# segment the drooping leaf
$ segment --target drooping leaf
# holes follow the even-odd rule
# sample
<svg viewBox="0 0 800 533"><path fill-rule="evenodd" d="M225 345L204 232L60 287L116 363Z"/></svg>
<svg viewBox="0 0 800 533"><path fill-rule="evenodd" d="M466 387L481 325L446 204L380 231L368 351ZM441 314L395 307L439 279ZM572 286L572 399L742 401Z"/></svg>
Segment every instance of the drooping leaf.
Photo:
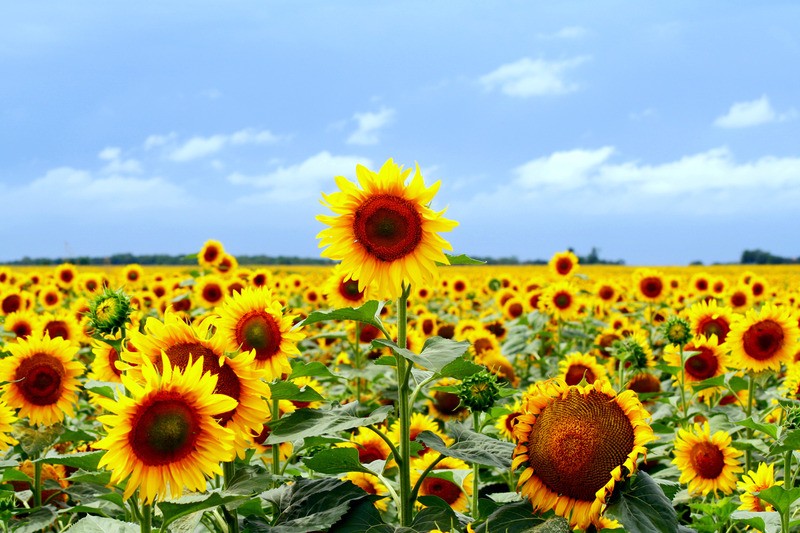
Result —
<svg viewBox="0 0 800 533"><path fill-rule="evenodd" d="M302 377L311 377L334 378L338 377L330 371L327 366L317 361L313 361L307 363L299 361L293 365L291 374L289 377L289 381Z"/></svg>
<svg viewBox="0 0 800 533"><path fill-rule="evenodd" d="M360 417L356 415L359 405L357 401L345 405L323 410L317 409L300 409L277 421L270 423L271 432L265 444L277 444L297 440L311 436L319 436L329 434L335 434L341 431L383 422L392 410L393 406L384 406L376 410L367 417Z"/></svg>
<svg viewBox="0 0 800 533"><path fill-rule="evenodd" d="M316 390L309 386L299 387L294 383L290 381L277 381L269 384L272 400L287 400L308 402L317 401L324 401L324 398Z"/></svg>
<svg viewBox="0 0 800 533"><path fill-rule="evenodd" d="M337 533L397 533L395 526L384 523L379 512L374 505L374 500L375 496L352 500L350 511L330 528Z"/></svg>
<svg viewBox="0 0 800 533"><path fill-rule="evenodd" d="M646 472L639 472L621 491L618 499L609 505L605 512L605 516L618 520L628 533L673 533L678 530L678 519L674 508L662 489Z"/></svg>
<svg viewBox="0 0 800 533"><path fill-rule="evenodd" d="M471 258L464 254L454 255L449 254L445 253L444 255L447 257L450 266L471 265L485 265L486 261L479 260ZM437 262L437 265L444 266L449 266L444 263Z"/></svg>
<svg viewBox="0 0 800 533"><path fill-rule="evenodd" d="M449 448L439 436L429 431L423 431L415 439L432 449L446 456L456 458L471 463L500 468L506 470L510 468L515 444L498 440L475 432L462 425L453 425L449 434L455 441Z"/></svg>
<svg viewBox="0 0 800 533"><path fill-rule="evenodd" d="M385 303L372 300L357 308L346 308L324 311L313 311L303 320L293 327L296 328L313 324L319 322L331 320L352 320L372 325L376 327L381 327L380 312Z"/></svg>
<svg viewBox="0 0 800 533"><path fill-rule="evenodd" d="M759 431L773 438L773 439L777 439L777 434L778 426L774 424L762 423L754 421L752 417L742 420L736 423L739 425L753 430Z"/></svg>
<svg viewBox="0 0 800 533"><path fill-rule="evenodd" d="M311 469L320 473L334 475L351 472L358 472L371 473L360 462L358 449L351 447L342 447L340 448L332 448L318 452L312 456L303 458L304 464Z"/></svg>
<svg viewBox="0 0 800 533"><path fill-rule="evenodd" d="M140 529L139 525L110 518L94 516L86 516L78 521L64 531L71 533L139 533Z"/></svg>
<svg viewBox="0 0 800 533"><path fill-rule="evenodd" d="M441 372L443 368L463 355L467 350L469 346L469 342L463 341L456 341L439 337L430 337L425 342L420 354L416 354L410 350L398 347L395 343L386 339L377 339L372 342L373 347L378 348L389 348L392 352L404 358L417 364L421 367L436 372Z"/></svg>
<svg viewBox="0 0 800 533"><path fill-rule="evenodd" d="M784 514L794 502L800 499L800 487L796 487L791 489L787 489L782 486L773 486L769 488L761 491L756 495L761 499L773 505L779 514Z"/></svg>
<svg viewBox="0 0 800 533"><path fill-rule="evenodd" d="M779 533L781 530L781 519L779 513L775 512L758 512L736 511L731 514L731 519L737 522L742 522L755 529L764 533Z"/></svg>

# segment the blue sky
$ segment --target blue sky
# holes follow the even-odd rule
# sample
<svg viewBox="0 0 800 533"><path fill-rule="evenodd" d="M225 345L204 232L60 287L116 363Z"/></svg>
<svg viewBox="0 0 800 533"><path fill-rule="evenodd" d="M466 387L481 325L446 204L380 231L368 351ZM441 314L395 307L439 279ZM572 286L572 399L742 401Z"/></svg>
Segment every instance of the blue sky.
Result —
<svg viewBox="0 0 800 533"><path fill-rule="evenodd" d="M544 259L570 246L583 254L596 245L604 257L651 265L737 260L743 249L759 247L789 257L800 254L800 90L800 4L793 2L466 2L460 1L353 2L4 2L0 8L0 260L45 256L196 252L207 238L220 239L231 253L316 256L321 192L333 192L335 174L353 177L356 162L377 169L389 156L407 167L419 163L427 182L443 181L434 205L461 223L448 237L458 253Z"/></svg>

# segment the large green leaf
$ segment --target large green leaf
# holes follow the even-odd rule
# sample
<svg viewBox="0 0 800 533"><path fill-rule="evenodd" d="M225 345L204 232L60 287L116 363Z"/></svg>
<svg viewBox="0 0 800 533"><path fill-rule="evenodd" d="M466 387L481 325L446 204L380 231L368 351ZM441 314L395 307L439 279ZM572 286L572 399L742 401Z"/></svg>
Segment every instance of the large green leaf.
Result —
<svg viewBox="0 0 800 533"><path fill-rule="evenodd" d="M346 308L324 311L313 311L303 320L293 327L296 328L313 324L319 322L333 320L351 320L369 324L377 327L381 327L380 312L385 303L372 300L355 309L351 308Z"/></svg>
<svg viewBox="0 0 800 533"><path fill-rule="evenodd" d="M420 354L416 354L410 350L398 347L395 343L386 339L378 339L373 341L372 344L375 348L388 348L398 355L417 364L421 367L436 372L441 372L443 368L462 356L467 350L469 346L469 342L463 341L456 341L435 336L427 339L424 344Z"/></svg>
<svg viewBox="0 0 800 533"><path fill-rule="evenodd" d="M394 526L384 523L378 510L374 507L374 496L365 498L357 499L352 500L349 512L331 527L330 531L337 533L399 533ZM425 530L426 533L431 530Z"/></svg>
<svg viewBox="0 0 800 533"><path fill-rule="evenodd" d="M773 438L773 439L777 439L777 434L778 426L774 424L763 423L755 422L752 417L741 421L737 422L738 425L743 426L749 429L759 431Z"/></svg>
<svg viewBox="0 0 800 533"><path fill-rule="evenodd" d="M534 515L531 503L528 499L507 504L501 506L485 519L485 521L474 528L475 533L530 533L537 526L541 525L546 522L541 516Z"/></svg>
<svg viewBox="0 0 800 533"><path fill-rule="evenodd" d="M331 372L327 366L317 361L313 361L307 363L299 361L293 365L291 374L289 377L289 381L302 377L339 378Z"/></svg>
<svg viewBox="0 0 800 533"><path fill-rule="evenodd" d="M796 487L791 489L787 489L782 486L773 486L769 488L761 491L756 495L761 499L773 505L778 513L783 514L789 509L792 504L800 498L800 487Z"/></svg>
<svg viewBox="0 0 800 533"><path fill-rule="evenodd" d="M381 423L385 420L393 409L393 406L384 406L376 410L367 417L358 417L356 414L359 407L358 402L352 402L346 405L324 410L312 409L300 409L277 421L270 423L271 432L265 444L277 444L301 439L306 437L333 434L358 427Z"/></svg>
<svg viewBox="0 0 800 533"><path fill-rule="evenodd" d="M445 253L444 255L447 257L450 266L469 265L485 265L486 261L474 259L464 254L454 255L449 254ZM438 265L443 266L448 266L448 264L437 262Z"/></svg>
<svg viewBox="0 0 800 533"><path fill-rule="evenodd" d="M449 531L458 527L459 521L451 507L443 500L433 496L442 504L431 506L429 501L426 502L427 506L418 513L412 522L411 529L420 532L428 532L432 530ZM426 501L424 496L421 501Z"/></svg>
<svg viewBox="0 0 800 533"><path fill-rule="evenodd" d="M474 363L463 358L459 357L446 365L440 370L440 375L444 377L450 377L461 380L483 370L486 367Z"/></svg>
<svg viewBox="0 0 800 533"><path fill-rule="evenodd" d="M633 479L626 483L619 495L606 509L605 515L619 521L628 533L673 533L678 530L678 520L675 510L659 485L645 472L639 472Z"/></svg>
<svg viewBox="0 0 800 533"><path fill-rule="evenodd" d="M794 429L796 430L791 430L784 433L773 446L770 450L770 454L777 453L783 453L787 451L791 451L800 450L800 429Z"/></svg>
<svg viewBox="0 0 800 533"><path fill-rule="evenodd" d="M512 443L501 441L473 431L462 425L453 425L449 434L455 441L449 448L439 436L429 431L423 431L415 439L432 449L446 456L456 458L471 463L500 468L505 470L510 469L513 451L515 447Z"/></svg>
<svg viewBox="0 0 800 533"><path fill-rule="evenodd" d="M269 384L272 400L289 400L306 402L319 401L324 401L324 398L316 390L309 386L299 387L291 381L277 381Z"/></svg>
<svg viewBox="0 0 800 533"><path fill-rule="evenodd" d="M742 522L755 529L764 533L779 533L781 530L781 519L779 513L775 512L758 512L736 511L731 514L731 519L738 522Z"/></svg>
<svg viewBox="0 0 800 533"><path fill-rule="evenodd" d="M48 455L33 462L38 462L50 464L59 464L88 471L96 471L100 460L106 452L104 451L92 451L88 452L80 452L62 455L58 454Z"/></svg>
<svg viewBox="0 0 800 533"><path fill-rule="evenodd" d="M311 469L320 473L334 475L351 472L357 472L372 473L360 463L358 449L351 447L340 447L320 451L310 457L303 458L304 464Z"/></svg>
<svg viewBox="0 0 800 533"><path fill-rule="evenodd" d="M163 516L164 524L168 525L178 519L199 512L215 508L219 506L247 500L247 496L241 495L226 495L224 496L217 492L210 493L197 495L196 494L184 496L178 502L159 502L157 505Z"/></svg>
<svg viewBox="0 0 800 533"><path fill-rule="evenodd" d="M114 519L95 516L86 516L78 521L64 531L71 533L139 533L140 529L139 525Z"/></svg>
<svg viewBox="0 0 800 533"><path fill-rule="evenodd" d="M115 391L120 391L124 388L121 383L99 381L93 380L88 380L84 386L84 389L88 391L111 399L115 399Z"/></svg>
<svg viewBox="0 0 800 533"><path fill-rule="evenodd" d="M14 533L37 533L46 529L55 522L58 516L54 507L48 505L39 508L27 515L18 522L11 526L10 530Z"/></svg>

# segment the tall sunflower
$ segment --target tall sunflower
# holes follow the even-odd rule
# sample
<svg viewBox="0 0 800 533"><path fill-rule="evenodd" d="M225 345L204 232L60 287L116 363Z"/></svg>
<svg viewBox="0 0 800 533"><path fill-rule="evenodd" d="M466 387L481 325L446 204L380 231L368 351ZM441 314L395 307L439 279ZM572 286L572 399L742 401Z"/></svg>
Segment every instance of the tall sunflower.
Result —
<svg viewBox="0 0 800 533"><path fill-rule="evenodd" d="M719 344L716 334L709 337L697 336L684 347L684 352L697 352L685 357L683 365L684 371L684 385L687 390L691 388L693 384L725 374L727 370L727 355ZM681 367L680 347L670 344L665 347L663 357L670 366ZM676 376L675 383L678 381Z"/></svg>
<svg viewBox="0 0 800 533"><path fill-rule="evenodd" d="M323 257L342 261L342 267L348 274L348 278L358 279L358 287L361 291L375 281L376 298L397 298L403 284L412 285L431 284L437 277L436 262L450 264L442 249L452 250L452 246L437 233L452 230L458 222L443 218L444 211L436 212L428 207L440 185L440 181L426 188L418 165L409 184L405 183L410 173L389 159L376 174L360 164L356 168L358 185L341 176L335 178L340 191L324 196L323 204L329 207L337 216L318 215L317 220L329 226L318 234Z"/></svg>
<svg viewBox="0 0 800 533"><path fill-rule="evenodd" d="M78 346L61 338L39 337L31 336L6 345L5 349L13 355L0 360L0 382L8 382L2 388L4 400L12 407L20 409L18 416L22 418L27 417L31 424L41 424L48 425L62 421L65 415L73 416L74 411L73 407L77 400L77 392L80 387L78 377L84 372L84 366L77 360Z"/></svg>
<svg viewBox="0 0 800 533"><path fill-rule="evenodd" d="M304 336L301 331L292 329L293 315L284 315L279 301L273 297L271 291L265 288L247 288L229 297L217 311L221 318L216 322L217 334L223 341L228 351L255 351L254 365L258 368L266 370L266 377L268 381L280 379L282 375L291 373L289 358L298 355L299 351L296 345Z"/></svg>
<svg viewBox="0 0 800 533"><path fill-rule="evenodd" d="M96 443L95 448L108 450L98 464L112 470L111 483L119 483L128 478L123 497L127 500L138 487L143 502L152 502L157 498L180 496L184 487L196 491L205 491L206 485L205 476L222 475L221 462L234 458L234 431L219 426L214 417L236 408L237 402L228 396L213 392L217 384L217 376L203 372L203 357L189 361L184 370L172 366L165 354L162 360L162 373L146 358L142 367L143 385L124 375L123 382L131 396L120 396L119 400L100 399L101 404L113 414L98 417L107 430L107 436Z"/></svg>
<svg viewBox="0 0 800 533"><path fill-rule="evenodd" d="M688 488L690 495L700 493L705 496L710 492L722 491L725 495L732 493L736 486L736 474L743 471L738 458L744 453L731 447L731 435L723 431L718 431L711 435L709 425L706 421L702 426L698 423L689 429L679 429L674 445L674 458L673 462L681 472L679 483L688 483Z"/></svg>
<svg viewBox="0 0 800 533"><path fill-rule="evenodd" d="M792 359L799 346L800 331L797 319L791 309L777 307L767 302L759 311L750 310L744 318L733 324L724 345L730 352L736 367L755 372L766 370L780 371L782 362L788 364Z"/></svg>
<svg viewBox="0 0 800 533"><path fill-rule="evenodd" d="M512 468L525 467L518 481L518 490L530 499L535 510L543 512L552 509L559 515L569 518L572 527L585 529L591 524L598 524L607 498L612 492L616 483L635 470L638 457L646 453L645 444L655 439L652 430L645 419L649 416L633 392L625 391L617 395L606 380L598 380L592 385L571 387L557 379L535 384L523 398L523 414L517 417L514 434L517 445L514 451Z"/></svg>
<svg viewBox="0 0 800 533"><path fill-rule="evenodd" d="M564 278L573 275L579 269L579 261L576 255L572 251L556 252L548 262L548 270L555 276Z"/></svg>

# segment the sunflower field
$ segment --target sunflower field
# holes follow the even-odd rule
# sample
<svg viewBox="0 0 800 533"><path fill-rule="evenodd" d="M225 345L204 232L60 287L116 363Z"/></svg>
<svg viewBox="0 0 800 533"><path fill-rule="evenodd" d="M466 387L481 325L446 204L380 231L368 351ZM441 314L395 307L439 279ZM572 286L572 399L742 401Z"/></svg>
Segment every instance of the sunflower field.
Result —
<svg viewBox="0 0 800 533"><path fill-rule="evenodd" d="M318 243L334 266L266 268L239 265L218 241L208 240L197 253L197 267L0 267L0 526L3 531L138 532L476 532L800 532L800 302L798 267L684 267L640 268L582 265L571 252L554 253L548 266L487 266L451 251L446 238L458 223L429 208L439 184L426 185L419 169L404 169L389 159L377 172L358 166L356 183L337 176L334 193L324 195Z"/></svg>

